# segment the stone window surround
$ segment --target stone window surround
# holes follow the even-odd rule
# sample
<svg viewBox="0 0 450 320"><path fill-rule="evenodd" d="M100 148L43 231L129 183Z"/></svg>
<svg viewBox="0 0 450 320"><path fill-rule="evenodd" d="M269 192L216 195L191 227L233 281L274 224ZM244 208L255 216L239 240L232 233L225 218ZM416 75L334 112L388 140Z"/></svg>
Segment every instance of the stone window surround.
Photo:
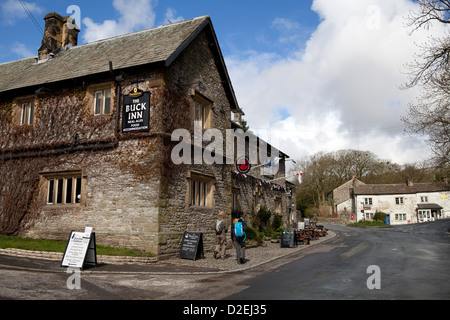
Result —
<svg viewBox="0 0 450 320"><path fill-rule="evenodd" d="M91 101L87 104L91 107L89 107L90 113L91 114L97 117L102 116L110 116L113 111L113 107L114 105L113 100L113 96L115 91L115 87L114 82L107 82L105 83L95 84L88 86L87 93L87 98ZM105 114L104 112L105 108L104 91L110 89L111 91L110 98L110 102L109 113ZM96 113L96 94L101 91L102 99L101 108L100 113Z"/></svg>
<svg viewBox="0 0 450 320"><path fill-rule="evenodd" d="M13 120L15 124L22 126L28 125L32 125L35 123L36 101L36 96L34 95L27 95L29 96L25 96L14 99L13 102L14 109L13 110ZM33 110L32 119L31 123L28 123L30 118L29 114L27 115L26 120L27 123L23 123L23 106L26 104L30 105L30 103L33 103ZM28 106L27 110L29 113L30 109Z"/></svg>
<svg viewBox="0 0 450 320"><path fill-rule="evenodd" d="M87 179L81 170L71 170L69 171L47 172L41 172L40 175L42 180L41 189L45 199L45 204L46 208L55 208L55 209L71 207L75 206L86 205L86 187ZM76 181L72 179L72 192L73 196L71 198L73 203L66 203L67 189L67 179L81 178L81 183L80 198L77 203L76 198ZM61 203L57 203L57 196L58 192L57 187L57 181L63 179L62 199ZM55 181L53 187L54 188L52 197L54 202L50 203L49 202L50 182L51 180Z"/></svg>
<svg viewBox="0 0 450 320"><path fill-rule="evenodd" d="M214 124L212 118L213 120L213 112L212 114L213 106L213 101L212 101L200 93L196 90L192 90L191 95L193 100L192 115L193 123L196 119L196 109L199 104L201 106L201 110L202 129L208 129L213 128Z"/></svg>
<svg viewBox="0 0 450 320"><path fill-rule="evenodd" d="M187 188L186 197L186 207L196 208L213 209L215 204L214 201L214 196L215 184L216 180L214 176L204 173L193 170L189 170L187 175L186 182L186 190ZM206 205L200 205L192 203L193 196L192 192L194 182L201 183L206 183Z"/></svg>

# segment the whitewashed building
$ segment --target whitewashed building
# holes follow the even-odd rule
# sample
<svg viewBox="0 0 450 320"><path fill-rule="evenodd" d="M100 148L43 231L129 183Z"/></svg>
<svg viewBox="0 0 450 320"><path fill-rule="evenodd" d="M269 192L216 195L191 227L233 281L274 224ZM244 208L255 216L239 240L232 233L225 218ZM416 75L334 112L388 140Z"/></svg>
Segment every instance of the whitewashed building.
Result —
<svg viewBox="0 0 450 320"><path fill-rule="evenodd" d="M383 212L387 214L387 218L386 222L390 224L402 224L432 221L445 218L450 218L450 189L448 184L440 183L410 183L406 184L368 184L355 186L354 191L354 201L356 217L356 221L367 220L372 220L376 212Z"/></svg>

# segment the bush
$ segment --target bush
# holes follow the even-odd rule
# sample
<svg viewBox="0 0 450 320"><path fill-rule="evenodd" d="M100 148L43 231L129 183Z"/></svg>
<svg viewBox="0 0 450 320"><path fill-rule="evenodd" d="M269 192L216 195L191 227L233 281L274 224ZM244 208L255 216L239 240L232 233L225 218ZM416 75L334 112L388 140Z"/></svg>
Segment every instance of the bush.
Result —
<svg viewBox="0 0 450 320"><path fill-rule="evenodd" d="M277 213L275 213L272 223L272 229L275 230L279 229L281 225L282 222L281 219L280 215Z"/></svg>
<svg viewBox="0 0 450 320"><path fill-rule="evenodd" d="M257 216L262 226L265 226L270 218L271 217L271 213L265 206L261 206L257 214Z"/></svg>
<svg viewBox="0 0 450 320"><path fill-rule="evenodd" d="M246 237L249 240L254 240L259 243L259 244L263 242L263 237L253 228L249 226L247 226Z"/></svg>
<svg viewBox="0 0 450 320"><path fill-rule="evenodd" d="M256 240L257 238L257 234L256 230L251 227L248 226L247 229L246 235L248 239L252 240Z"/></svg>
<svg viewBox="0 0 450 320"><path fill-rule="evenodd" d="M379 222L383 222L384 223L386 215L386 213L377 211L374 215L374 220Z"/></svg>

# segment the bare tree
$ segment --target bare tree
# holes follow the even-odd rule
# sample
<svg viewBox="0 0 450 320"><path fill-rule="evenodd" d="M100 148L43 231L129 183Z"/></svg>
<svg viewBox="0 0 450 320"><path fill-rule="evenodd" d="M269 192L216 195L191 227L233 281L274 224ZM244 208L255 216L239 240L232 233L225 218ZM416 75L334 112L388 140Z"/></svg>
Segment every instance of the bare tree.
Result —
<svg viewBox="0 0 450 320"><path fill-rule="evenodd" d="M433 21L437 21L445 24L450 23L450 1L446 0L418 0L419 8L419 12L411 12L409 16L407 25L413 29L412 32L423 27L428 29Z"/></svg>
<svg viewBox="0 0 450 320"><path fill-rule="evenodd" d="M405 84L404 88L411 88L417 86L421 87L421 94L415 103L410 103L407 115L401 118L406 126L406 131L410 133L419 133L425 135L433 151L437 165L446 167L450 162L450 37L447 32L444 37L438 38L430 36L428 42L419 46L420 51L413 63L408 65L411 71L409 82ZM419 11L410 14L407 21L412 33L421 28L429 29L433 22L450 24L450 0L419 0Z"/></svg>

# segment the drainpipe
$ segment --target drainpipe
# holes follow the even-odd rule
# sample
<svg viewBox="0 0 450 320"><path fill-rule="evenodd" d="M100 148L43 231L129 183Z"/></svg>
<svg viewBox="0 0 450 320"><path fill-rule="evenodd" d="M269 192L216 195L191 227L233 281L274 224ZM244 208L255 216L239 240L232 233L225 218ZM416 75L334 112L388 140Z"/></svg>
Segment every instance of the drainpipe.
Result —
<svg viewBox="0 0 450 320"><path fill-rule="evenodd" d="M116 134L120 133L119 132L120 120L120 100L121 90L121 86L117 80L117 76L115 80L116 88Z"/></svg>
<svg viewBox="0 0 450 320"><path fill-rule="evenodd" d="M118 134L120 129L120 104L121 86L119 82L119 81L123 80L123 76L121 74L116 76L114 73L112 61L109 61L109 71L114 80L114 81L116 88L116 134Z"/></svg>

